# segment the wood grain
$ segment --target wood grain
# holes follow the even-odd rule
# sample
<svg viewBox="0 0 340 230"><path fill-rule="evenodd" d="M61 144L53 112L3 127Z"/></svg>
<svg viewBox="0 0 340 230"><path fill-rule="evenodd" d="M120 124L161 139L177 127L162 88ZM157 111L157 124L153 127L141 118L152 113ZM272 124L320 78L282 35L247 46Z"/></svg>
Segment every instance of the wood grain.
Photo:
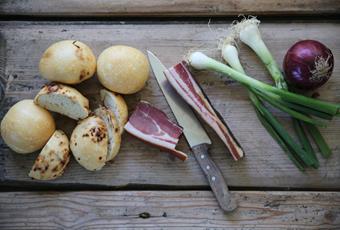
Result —
<svg viewBox="0 0 340 230"><path fill-rule="evenodd" d="M57 0L2 0L0 3L0 14L5 15L54 16L76 17L85 16L174 16L236 16L240 14L265 15L335 15L340 13L340 7L339 0L288 0L284 1L276 0L257 0L255 5L254 1L248 0L190 0L117 0Z"/></svg>
<svg viewBox="0 0 340 230"><path fill-rule="evenodd" d="M130 24L129 22L79 22L0 22L0 32L6 42L6 81L4 105L0 112L1 117L16 102L24 98L33 98L45 81L39 76L38 65L41 54L51 43L64 39L78 39L88 44L97 56L106 48L115 44L131 45L144 51L149 48L168 66L176 63L191 49L210 49L209 54L217 56L211 49L216 46L218 38L226 34L226 29L230 22L211 23L210 29L207 24L168 22ZM257 119L244 88L228 78L220 75L206 72L194 74L215 107L227 122L246 153L245 159L235 163L217 136L211 130L207 129L212 141L211 154L230 186L317 188L340 189L340 119L335 119L322 131L333 152L332 158L326 160L320 157L320 168L316 170L309 170L305 173L299 172L276 143L267 133ZM124 133L121 151L115 161L98 172L88 172L72 160L63 177L54 181L42 183L33 181L26 176L37 155L37 153L25 156L16 154L10 151L1 139L0 148L0 178L4 184L11 184L40 188L44 186L93 186L159 185L184 187L191 186L207 186L207 182L200 168L192 155L184 163L153 147L147 145ZM340 60L340 27L338 22L327 23L305 22L278 23L262 23L261 28L263 37L277 61L281 63L287 49L298 40L307 38L319 40L328 46L332 51L336 61L333 77L319 92L322 99L340 103L340 70L337 60ZM145 89L139 93L125 97L131 112L139 99L146 100L173 117L154 78L152 74ZM271 82L265 68L249 49L240 45L241 60L249 74L261 80ZM92 110L97 106L100 86L95 76L76 87L90 99ZM73 121L56 116L58 127L70 134L74 125ZM283 113L275 112L290 130L289 120ZM177 148L185 152L189 151L184 139L182 138Z"/></svg>
<svg viewBox="0 0 340 230"><path fill-rule="evenodd" d="M179 192L173 191L142 191L114 192L109 191L105 192L68 192L64 193L54 192L22 192L0 193L0 229L7 229L128 229L256 229L269 229L273 230L282 229L340 229L340 193L330 192L232 192L233 197L239 202L239 208L232 213L224 214L218 206L212 193L208 191L183 191Z"/></svg>

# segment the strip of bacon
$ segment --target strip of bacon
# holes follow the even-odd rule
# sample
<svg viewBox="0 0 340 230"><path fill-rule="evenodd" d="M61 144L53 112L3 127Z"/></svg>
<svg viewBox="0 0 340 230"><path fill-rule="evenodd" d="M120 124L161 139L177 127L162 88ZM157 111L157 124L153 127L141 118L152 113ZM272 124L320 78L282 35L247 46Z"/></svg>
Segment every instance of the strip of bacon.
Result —
<svg viewBox="0 0 340 230"><path fill-rule="evenodd" d="M168 69L164 72L167 78L170 83L181 97L194 109L207 124L211 126L225 144L230 152L234 159L237 160L243 157L244 153L241 147L235 138L226 124L218 113L211 105L209 101L189 71L186 66L187 63L183 61Z"/></svg>
<svg viewBox="0 0 340 230"><path fill-rule="evenodd" d="M187 159L187 155L184 153L175 149L183 130L182 128L174 123L167 117L165 113L152 106L148 102L142 101L137 104L135 111L133 112L124 128L128 132L139 139L145 142L149 143L170 153L177 157L183 161Z"/></svg>

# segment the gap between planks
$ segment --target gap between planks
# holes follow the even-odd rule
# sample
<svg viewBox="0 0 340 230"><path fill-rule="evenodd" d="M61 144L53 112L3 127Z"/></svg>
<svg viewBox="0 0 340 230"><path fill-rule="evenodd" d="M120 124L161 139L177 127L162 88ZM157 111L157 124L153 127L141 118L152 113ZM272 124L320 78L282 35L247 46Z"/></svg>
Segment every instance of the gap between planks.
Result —
<svg viewBox="0 0 340 230"><path fill-rule="evenodd" d="M31 183L24 181L20 183L17 181L9 181L0 182L0 192L39 192L50 191L50 190L62 192L79 191L160 191L212 191L209 185L196 186L188 185L179 186L175 185L145 184L131 184L115 186L105 185L99 185L80 183L69 183L65 184L61 183L52 183L36 182L32 181ZM266 187L246 186L242 187L228 186L229 190L234 192L251 191L263 191L267 192L276 191L287 192L291 191L293 192L297 191L302 192L340 192L339 188L316 188L294 187Z"/></svg>

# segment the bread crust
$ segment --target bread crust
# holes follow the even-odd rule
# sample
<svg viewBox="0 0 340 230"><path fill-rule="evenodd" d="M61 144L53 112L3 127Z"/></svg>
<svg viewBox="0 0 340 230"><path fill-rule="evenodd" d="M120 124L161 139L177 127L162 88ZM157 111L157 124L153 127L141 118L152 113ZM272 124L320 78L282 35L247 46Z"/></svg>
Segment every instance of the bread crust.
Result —
<svg viewBox="0 0 340 230"><path fill-rule="evenodd" d="M1 135L5 143L14 151L21 154L26 154L34 152L42 148L47 142L54 132L56 127L55 122L50 112L45 109L40 107L33 103L33 100L22 100L13 105L10 109L6 114L1 122Z"/></svg>
<svg viewBox="0 0 340 230"><path fill-rule="evenodd" d="M118 122L121 135L123 133L125 124L127 123L128 117L128 108L126 103L123 97L120 95L105 89L101 89L103 90L100 90L101 100L105 107L111 110L114 114Z"/></svg>
<svg viewBox="0 0 340 230"><path fill-rule="evenodd" d="M93 76L95 72L96 68L96 58L91 50L88 46L81 42L76 40L63 40L65 41L60 41L53 44L45 50L40 60L39 66L39 70L42 77L49 80L63 83L68 84L77 84Z"/></svg>
<svg viewBox="0 0 340 230"><path fill-rule="evenodd" d="M95 171L99 170L104 166L107 159L108 140L107 129L106 125L100 117L94 115L82 120L81 120L72 133L70 141L70 147L73 155L77 162L86 169L91 171Z"/></svg>
<svg viewBox="0 0 340 230"><path fill-rule="evenodd" d="M105 123L107 127L108 132L108 146L107 157L107 161L113 160L119 152L121 143L121 136L118 122L113 112L105 107L101 107L95 110L95 114L101 118Z"/></svg>
<svg viewBox="0 0 340 230"><path fill-rule="evenodd" d="M36 159L29 174L30 177L39 180L51 180L55 179L59 177L63 174L66 167L69 162L70 158L69 147L69 140L64 132L60 130L56 130L52 136L44 147L41 151L39 155Z"/></svg>
<svg viewBox="0 0 340 230"><path fill-rule="evenodd" d="M59 113L69 117L76 120L87 118L89 114L89 103L88 99L79 92L79 91L72 87L57 83L51 83L44 86L35 97L34 102L38 105L51 111ZM82 111L82 114L77 114L74 108L66 108L66 103L60 106L57 106L52 103L44 103L41 99L49 96L60 97L60 100L70 100L70 103L74 105L79 105Z"/></svg>
<svg viewBox="0 0 340 230"><path fill-rule="evenodd" d="M141 90L145 85L149 77L149 65L147 57L139 50L128 46L118 45L116 46L112 46L104 50L99 56L97 62L97 75L99 80L104 87L112 91L122 94L132 94L137 92Z"/></svg>

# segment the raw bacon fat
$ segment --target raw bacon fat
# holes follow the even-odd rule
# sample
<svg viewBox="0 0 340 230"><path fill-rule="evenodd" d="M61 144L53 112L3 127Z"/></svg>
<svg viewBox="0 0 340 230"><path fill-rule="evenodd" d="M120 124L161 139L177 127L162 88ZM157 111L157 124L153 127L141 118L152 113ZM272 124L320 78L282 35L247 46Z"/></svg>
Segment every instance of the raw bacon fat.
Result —
<svg viewBox="0 0 340 230"><path fill-rule="evenodd" d="M170 83L182 98L195 110L206 123L212 127L227 147L234 159L237 160L243 157L243 151L225 123L220 119L200 88L191 74L187 68L185 61L170 68L164 72L167 78Z"/></svg>

